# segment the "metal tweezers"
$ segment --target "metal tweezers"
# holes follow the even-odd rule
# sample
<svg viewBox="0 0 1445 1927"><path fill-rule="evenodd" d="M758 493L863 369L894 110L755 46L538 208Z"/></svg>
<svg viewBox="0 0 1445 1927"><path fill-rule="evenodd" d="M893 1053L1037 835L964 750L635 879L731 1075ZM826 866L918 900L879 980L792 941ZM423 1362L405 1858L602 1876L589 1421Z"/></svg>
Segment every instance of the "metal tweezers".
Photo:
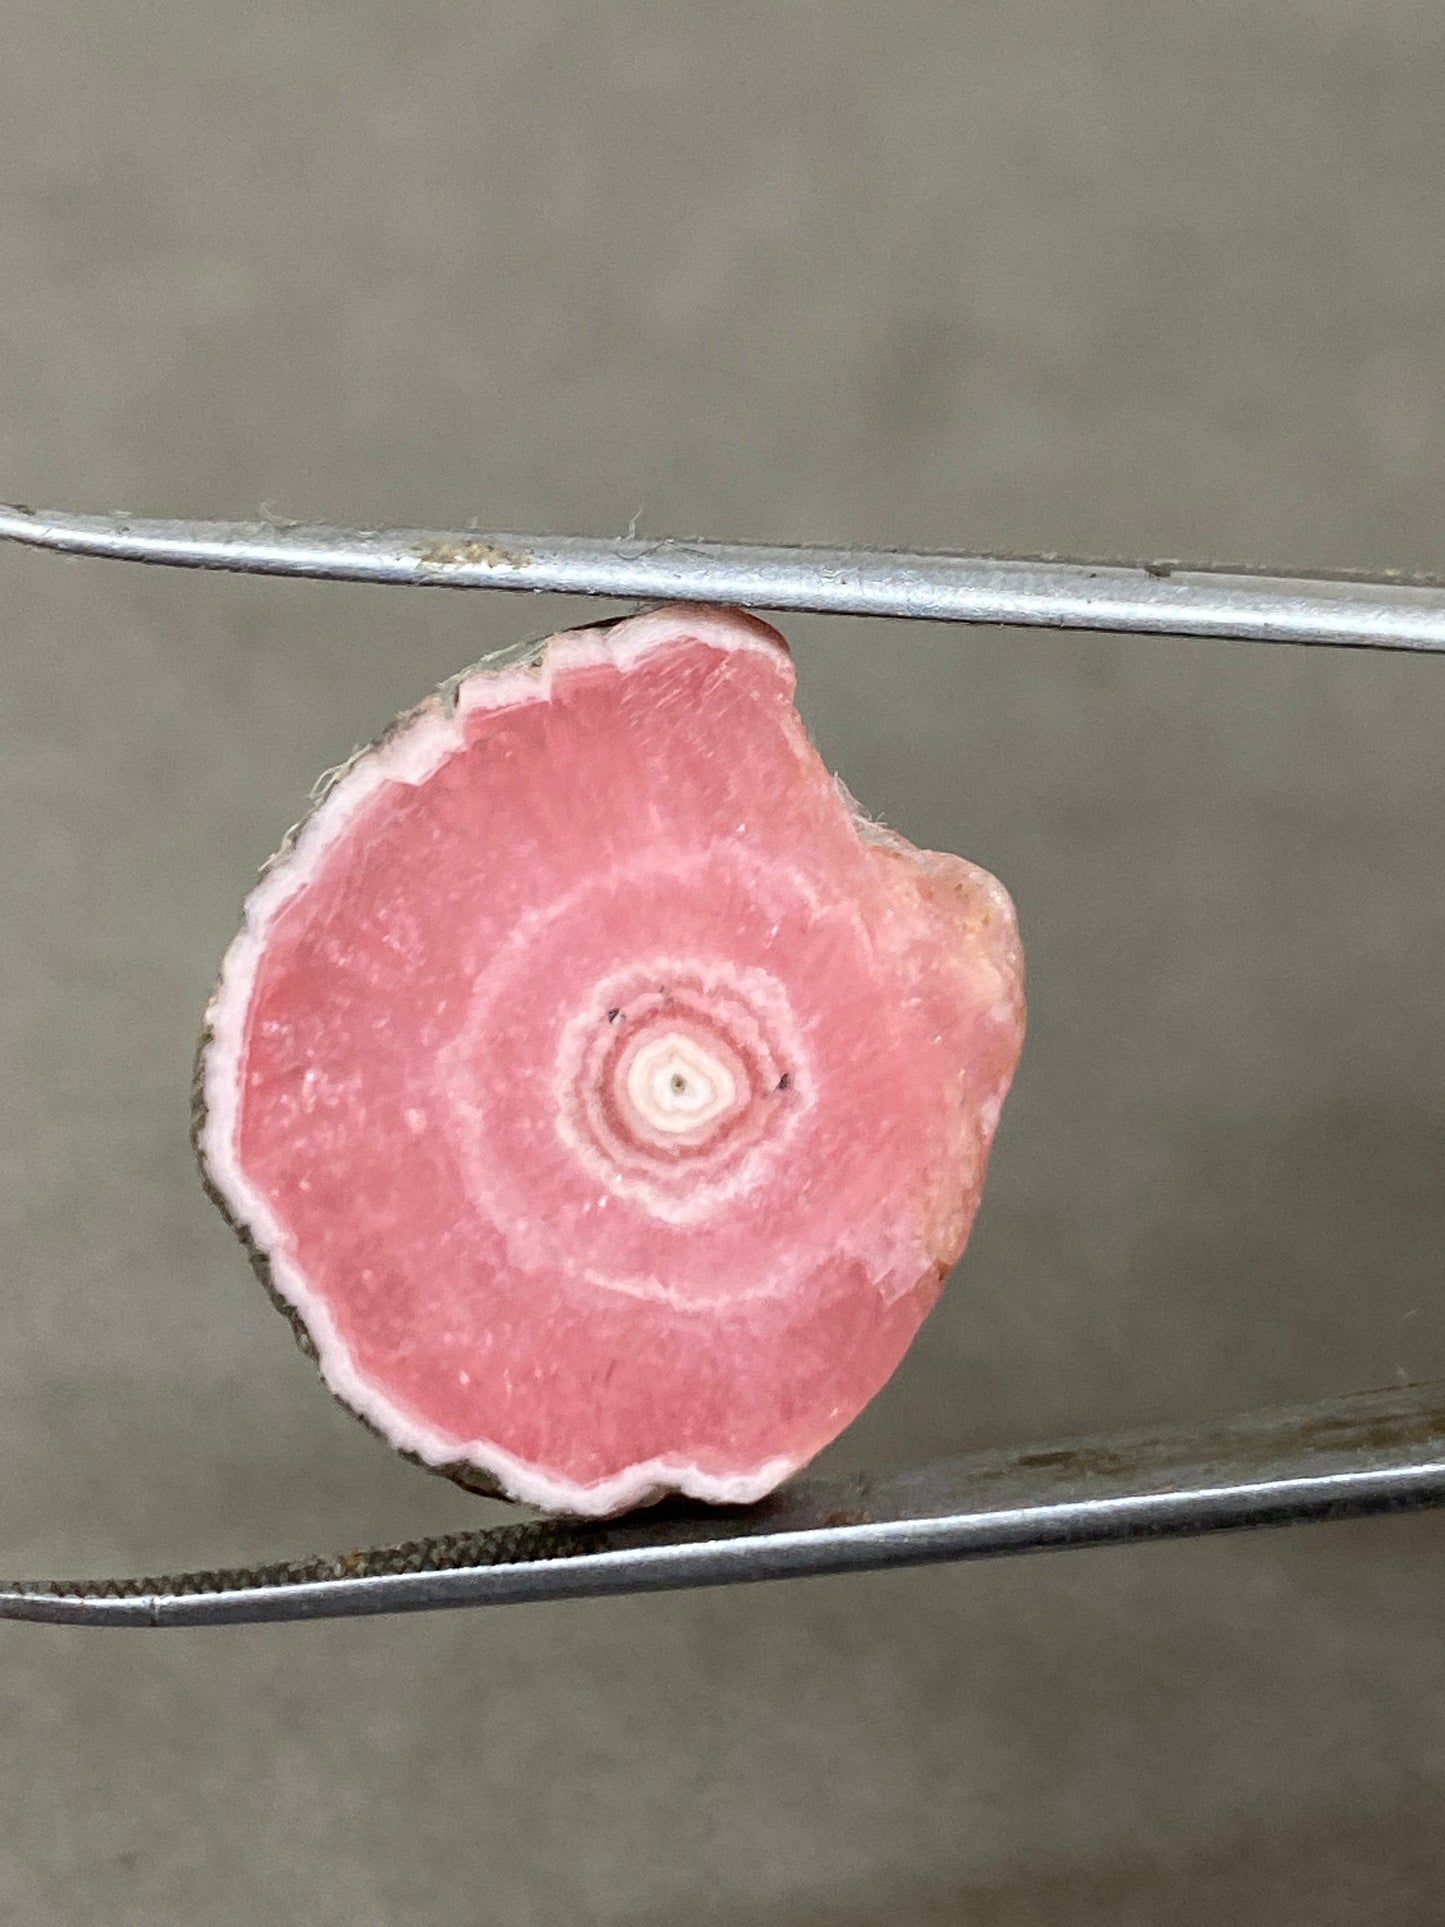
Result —
<svg viewBox="0 0 1445 1927"><path fill-rule="evenodd" d="M1445 1506L1445 1380L1238 1417L1190 1429L978 1453L909 1471L797 1478L757 1506L730 1509L673 1501L606 1522L540 1519L326 1558L157 1578L0 1582L0 1617L85 1625L173 1626L296 1620L625 1593L845 1572ZM464 531L367 530L52 513L0 505L0 539L67 553L256 574L397 585L503 589L910 619L1445 653L1445 583L1420 576L1285 575L1154 561L1141 564L786 547L655 539L531 536Z"/></svg>

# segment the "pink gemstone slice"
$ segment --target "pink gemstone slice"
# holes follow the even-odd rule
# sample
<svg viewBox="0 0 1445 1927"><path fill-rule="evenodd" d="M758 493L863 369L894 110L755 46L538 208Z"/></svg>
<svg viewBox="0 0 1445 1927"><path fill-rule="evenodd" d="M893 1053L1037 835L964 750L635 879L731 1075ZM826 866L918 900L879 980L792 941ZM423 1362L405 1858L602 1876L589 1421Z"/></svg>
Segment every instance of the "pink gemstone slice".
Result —
<svg viewBox="0 0 1445 1927"><path fill-rule="evenodd" d="M742 612L675 607L551 639L526 666L482 667L408 714L340 774L252 894L211 1005L201 1064L197 1141L212 1189L259 1258L334 1393L397 1448L469 1484L562 1512L606 1515L674 1490L719 1503L758 1499L835 1437L892 1374L966 1242L1023 1032L1022 963L1012 905L996 880L960 858L923 852L863 819L823 768L793 704L794 670L780 636Z"/></svg>

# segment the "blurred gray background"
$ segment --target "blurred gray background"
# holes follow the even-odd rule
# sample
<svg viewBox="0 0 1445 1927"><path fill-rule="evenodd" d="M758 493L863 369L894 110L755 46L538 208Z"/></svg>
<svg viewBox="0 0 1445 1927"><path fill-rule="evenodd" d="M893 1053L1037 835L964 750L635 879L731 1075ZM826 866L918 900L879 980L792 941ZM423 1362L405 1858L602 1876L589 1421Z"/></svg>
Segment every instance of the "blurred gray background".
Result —
<svg viewBox="0 0 1445 1927"><path fill-rule="evenodd" d="M678 5L422 0L407 6L9 0L0 93L0 493L77 508L624 532L1439 568L1445 564L1445 20L1435 0L1001 0ZM0 1627L0 1915L69 1924L718 1923L1438 1923L1445 1886L1445 1520L1429 1517L945 1570L407 1621L147 1636ZM860 1465L1316 1396L1445 1370L1444 664L1235 647L794 619L806 715L853 791L907 835L987 862L1016 893L1030 950L1034 1026L977 1235L950 1293L890 1389L828 1457ZM577 605L177 576L0 552L0 1452L0 1561L11 1572L151 1569L335 1548L473 1522L479 1503L397 1461L323 1395L192 1174L186 1096L199 1013L246 887L323 769L481 651L568 620Z"/></svg>

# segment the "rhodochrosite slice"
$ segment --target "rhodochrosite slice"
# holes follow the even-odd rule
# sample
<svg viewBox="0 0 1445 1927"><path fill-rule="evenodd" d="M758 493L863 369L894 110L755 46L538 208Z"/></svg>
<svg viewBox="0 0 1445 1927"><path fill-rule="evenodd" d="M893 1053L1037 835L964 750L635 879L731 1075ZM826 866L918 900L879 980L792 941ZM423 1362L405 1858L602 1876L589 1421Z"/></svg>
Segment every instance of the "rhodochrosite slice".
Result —
<svg viewBox="0 0 1445 1927"><path fill-rule="evenodd" d="M410 713L339 775L252 895L209 1011L197 1139L210 1180L341 1399L400 1449L471 1484L559 1510L603 1515L674 1489L720 1503L758 1498L830 1441L889 1378L964 1245L1024 1029L1020 955L1011 903L998 882L960 858L923 852L860 818L820 763L793 705L794 671L780 636L743 613L676 607L553 638L525 666L483 667Z"/></svg>

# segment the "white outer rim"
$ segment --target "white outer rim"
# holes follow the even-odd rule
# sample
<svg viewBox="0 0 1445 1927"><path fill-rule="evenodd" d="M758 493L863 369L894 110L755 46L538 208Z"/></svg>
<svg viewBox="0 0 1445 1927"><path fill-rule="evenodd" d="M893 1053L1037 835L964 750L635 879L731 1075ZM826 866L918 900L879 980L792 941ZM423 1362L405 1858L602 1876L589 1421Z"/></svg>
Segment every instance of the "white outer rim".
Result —
<svg viewBox="0 0 1445 1927"><path fill-rule="evenodd" d="M604 1517L673 1491L716 1504L750 1503L766 1495L805 1460L778 1456L744 1472L713 1476L684 1458L665 1455L639 1462L602 1481L581 1485L516 1457L485 1437L462 1442L441 1433L372 1386L355 1367L327 1304L284 1250L285 1234L266 1200L242 1171L236 1145L245 1034L252 994L271 922L313 878L322 856L360 808L384 783L421 784L465 744L461 721L471 711L550 701L558 678L578 669L609 665L626 673L655 651L685 637L725 650L755 650L788 665L786 645L772 628L742 611L672 605L610 626L561 632L546 642L540 664L492 671L481 666L460 680L452 715L436 697L421 705L391 738L361 752L332 785L245 902L242 928L226 951L209 1009L201 1067L202 1120L195 1141L204 1166L234 1223L266 1262L273 1289L296 1313L315 1347L320 1374L334 1394L397 1448L436 1468L464 1463L491 1475L511 1498L551 1511Z"/></svg>

